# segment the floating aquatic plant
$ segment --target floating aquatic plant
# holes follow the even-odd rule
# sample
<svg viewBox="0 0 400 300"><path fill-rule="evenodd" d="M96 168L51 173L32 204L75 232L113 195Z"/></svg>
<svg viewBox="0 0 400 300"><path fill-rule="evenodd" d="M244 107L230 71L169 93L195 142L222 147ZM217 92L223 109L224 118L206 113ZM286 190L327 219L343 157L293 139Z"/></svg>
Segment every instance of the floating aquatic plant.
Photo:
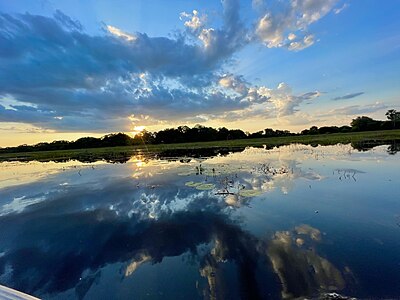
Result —
<svg viewBox="0 0 400 300"><path fill-rule="evenodd" d="M215 185L210 183L206 184L206 183L198 185L196 187L197 190L210 190L215 188Z"/></svg>
<svg viewBox="0 0 400 300"><path fill-rule="evenodd" d="M190 182L186 182L185 185L186 186L193 187L197 187L197 186L202 184L201 182L197 182L189 181Z"/></svg>
<svg viewBox="0 0 400 300"><path fill-rule="evenodd" d="M258 190L241 190L240 192L239 190L239 195L243 197L252 197L257 196L261 194L262 194L262 192Z"/></svg>
<svg viewBox="0 0 400 300"><path fill-rule="evenodd" d="M195 188L199 190L210 190L216 187L214 186L216 185L209 183L205 183L189 181L190 182L186 182L185 185L186 186Z"/></svg>
<svg viewBox="0 0 400 300"><path fill-rule="evenodd" d="M190 171L186 171L188 172L181 172L176 175L180 176L189 176L194 174L194 172Z"/></svg>

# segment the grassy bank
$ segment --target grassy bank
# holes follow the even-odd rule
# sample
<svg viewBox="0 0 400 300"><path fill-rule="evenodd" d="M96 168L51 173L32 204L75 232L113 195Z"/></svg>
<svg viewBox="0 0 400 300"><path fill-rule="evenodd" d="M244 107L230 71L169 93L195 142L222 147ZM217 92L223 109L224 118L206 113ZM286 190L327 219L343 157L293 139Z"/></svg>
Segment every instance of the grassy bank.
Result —
<svg viewBox="0 0 400 300"><path fill-rule="evenodd" d="M249 146L259 146L266 145L270 147L296 143L318 145L326 145L354 143L363 144L361 143L400 140L400 130L388 130L384 131L376 131L349 133L326 134L320 135L309 135L251 139L231 140L223 141L203 142L171 144L145 145L81 149L32 152L10 153L0 153L0 161L13 160L42 160L40 161L77 159L81 158L89 160L94 160L103 158L112 160L113 158L118 159L118 157L126 157L137 154L156 153L167 151L189 149L193 150L197 149L212 148L237 148Z"/></svg>

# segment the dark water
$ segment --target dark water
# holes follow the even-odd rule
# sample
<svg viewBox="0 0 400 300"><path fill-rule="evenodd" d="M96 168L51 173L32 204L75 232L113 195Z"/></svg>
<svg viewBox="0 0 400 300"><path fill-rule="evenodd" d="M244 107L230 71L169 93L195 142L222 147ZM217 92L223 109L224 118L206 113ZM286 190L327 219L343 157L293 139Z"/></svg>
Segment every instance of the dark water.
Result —
<svg viewBox="0 0 400 300"><path fill-rule="evenodd" d="M210 157L153 159L137 156L122 164L68 162L62 163L29 163L7 162L0 164L0 283L45 299L261 299L327 297L327 292L359 298L400 298L400 156L386 146L356 150L349 145L318 147L293 145L271 149L249 148L244 151Z"/></svg>

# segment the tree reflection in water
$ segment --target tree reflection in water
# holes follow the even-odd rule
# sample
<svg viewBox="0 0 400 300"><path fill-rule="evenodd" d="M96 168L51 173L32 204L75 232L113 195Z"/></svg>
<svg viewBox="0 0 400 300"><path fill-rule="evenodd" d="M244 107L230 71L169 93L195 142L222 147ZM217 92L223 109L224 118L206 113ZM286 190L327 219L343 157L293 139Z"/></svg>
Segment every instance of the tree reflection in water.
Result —
<svg viewBox="0 0 400 300"><path fill-rule="evenodd" d="M1 206L0 225L2 236L0 247L0 283L43 298L56 297L66 291L72 291L78 299L84 298L95 285L99 284L110 266L121 266L121 282L138 275L138 271L146 265L160 265L168 259L188 254L195 260L197 288L202 298L217 299L229 299L240 298L251 299L312 297L328 291L347 291L351 270L334 264L321 254L322 234L318 229L306 224L299 224L288 231L277 230L272 236L260 236L247 230L237 212L247 209L254 195L265 194L273 189L281 191L280 197L292 190L295 180L317 182L325 178L315 169L302 167L302 162L318 154L322 159L329 154L326 149L302 148L298 147L296 159L278 148L275 152L262 149L247 149L242 156L235 154L203 160L164 162L143 160L126 165L85 169L81 176L76 175L76 169L58 173L49 181L31 183L2 192L11 200ZM332 177L337 181L335 172L355 175L356 169L335 170ZM123 175L113 177L117 169ZM342 156L347 158L347 147Z"/></svg>

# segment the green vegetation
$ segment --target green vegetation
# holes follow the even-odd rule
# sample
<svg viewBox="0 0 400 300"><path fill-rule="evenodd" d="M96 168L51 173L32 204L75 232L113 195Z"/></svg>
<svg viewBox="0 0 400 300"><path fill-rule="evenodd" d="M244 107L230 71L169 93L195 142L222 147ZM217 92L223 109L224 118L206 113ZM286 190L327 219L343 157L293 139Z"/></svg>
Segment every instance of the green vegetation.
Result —
<svg viewBox="0 0 400 300"><path fill-rule="evenodd" d="M396 123L397 121L397 125L400 121L400 113L393 109L391 109L387 111L385 115L387 116L388 120L390 120L392 122L393 126L393 128L396 128Z"/></svg>
<svg viewBox="0 0 400 300"><path fill-rule="evenodd" d="M353 119L349 126L327 126L321 127L313 126L298 134L285 130L275 130L268 128L262 131L252 133L244 132L240 129L214 128L197 125L192 128L185 126L180 126L176 128L169 128L152 133L144 131L132 138L124 133L109 134L100 138L84 137L72 142L60 140L49 143L41 143L34 145L21 145L17 147L0 148L0 160L55 160L59 161L73 159L89 162L102 159L112 162L123 162L127 160L133 155L137 154L146 155L160 155L166 157L185 155L214 155L209 151L198 152L198 149L227 148L225 149L243 148L247 146L265 146L269 148L292 143L298 143L316 145L328 145L340 143L351 143L355 149L363 149L372 141L373 143L400 139L400 113L392 109L385 114L388 120L384 121L377 120L364 116ZM397 151L397 143L393 151ZM189 152L196 149L196 153Z"/></svg>
<svg viewBox="0 0 400 300"><path fill-rule="evenodd" d="M102 148L110 147L127 146L154 145L184 143L192 143L222 141L247 140L239 144L243 145L247 145L255 143L264 145L265 141L260 141L254 142L249 140L267 138L303 136L311 135L371 131L400 129L399 122L395 123L400 118L400 113L393 109L387 111L386 116L388 120L384 121L376 120L365 116L354 118L349 126L327 126L321 127L313 126L309 129L303 130L300 134L292 133L287 130L275 130L268 128L254 133L244 132L239 129L229 129L222 127L217 129L200 125L197 125L192 128L185 126L180 126L176 128L169 128L152 133L152 132L143 131L132 138L128 135L123 133L115 133L106 135L100 138L88 137L84 137L72 142L63 140L55 141L48 143L41 143L34 145L21 145L17 147L12 147L0 148L0 153L18 153L44 151L83 149Z"/></svg>
<svg viewBox="0 0 400 300"><path fill-rule="evenodd" d="M46 161L55 160L60 161L72 159L76 159L89 162L101 159L114 162L125 161L133 155L150 155L161 154L167 151L170 156L182 154L179 150L191 150L213 148L224 148L228 149L243 148L247 146L261 146L266 145L267 148L295 143L315 145L332 145L340 143L344 144L351 143L357 148L362 148L375 143L381 143L400 140L400 130L386 130L382 131L375 131L308 135L302 135L277 137L216 141L187 143L167 144L145 144L133 146L105 147L101 148L79 149L63 150L8 153L0 153L0 161L11 160L19 160L23 161L34 160Z"/></svg>

